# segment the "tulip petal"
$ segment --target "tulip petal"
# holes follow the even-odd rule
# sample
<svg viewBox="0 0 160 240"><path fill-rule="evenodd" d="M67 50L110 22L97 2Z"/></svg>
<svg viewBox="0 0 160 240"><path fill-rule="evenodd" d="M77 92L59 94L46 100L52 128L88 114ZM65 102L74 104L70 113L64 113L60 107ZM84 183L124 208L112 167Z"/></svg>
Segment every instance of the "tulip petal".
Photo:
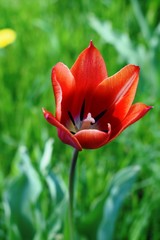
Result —
<svg viewBox="0 0 160 240"><path fill-rule="evenodd" d="M74 64L71 69L71 71L76 80L76 83L78 87L84 88L93 88L99 84L103 79L107 77L107 72L105 63L102 56L101 55L97 48L95 48L91 40L89 47L84 50L79 56Z"/></svg>
<svg viewBox="0 0 160 240"><path fill-rule="evenodd" d="M69 130L58 121L51 113L44 109L42 109L43 111L44 116L48 122L52 125L53 125L57 128L58 132L58 135L61 140L65 143L70 145L80 151L82 150L82 148L80 144L76 138L75 138L73 134L71 134Z"/></svg>
<svg viewBox="0 0 160 240"><path fill-rule="evenodd" d="M84 101L85 101L85 105L84 114L85 116L88 112L88 106L94 90L100 82L102 82L107 76L107 72L104 60L97 48L95 48L91 40L89 47L84 50L79 56L74 64L71 69L71 71L75 79L76 84L75 95L72 102L71 107L71 111L74 117L78 115L80 111ZM75 107L76 104L76 109Z"/></svg>
<svg viewBox="0 0 160 240"><path fill-rule="evenodd" d="M61 122L65 122L67 117L68 117L66 110L68 107L73 96L72 93L73 95L75 85L75 81L73 76L67 66L62 63L59 63L55 65L52 70L52 74L51 79L52 77L52 83L55 97L56 105L56 118L59 120L62 118ZM60 114L63 113L63 116Z"/></svg>
<svg viewBox="0 0 160 240"><path fill-rule="evenodd" d="M127 115L122 122L118 125L117 126L116 128L112 129L112 131L111 136L109 141L113 140L115 138L126 128L130 125L134 123L140 119L151 109L152 109L152 106L148 106L142 103L137 103L133 105L132 105Z"/></svg>
<svg viewBox="0 0 160 240"><path fill-rule="evenodd" d="M108 131L107 133L105 132L93 129L88 129L82 130L76 133L75 136L80 143L82 147L82 148L87 149L95 149L100 147L104 145L108 142L111 132L111 128L109 124L108 125Z"/></svg>
<svg viewBox="0 0 160 240"><path fill-rule="evenodd" d="M125 117L129 110L134 99L137 87L139 74L139 67L134 65L128 65L123 68L117 73L110 77L106 79L101 83L98 86L95 90L95 94L93 96L93 100L94 104L93 104L91 112L93 115L97 115L100 111L102 111L106 110L109 118L106 118L107 122L111 122L112 121L111 117L116 118L122 119Z"/></svg>
<svg viewBox="0 0 160 240"><path fill-rule="evenodd" d="M77 87L84 90L85 89L93 89L102 81L107 77L107 72L104 60L97 48L95 48L91 40L89 47L87 48L81 53L72 67L71 70L72 73L75 78Z"/></svg>

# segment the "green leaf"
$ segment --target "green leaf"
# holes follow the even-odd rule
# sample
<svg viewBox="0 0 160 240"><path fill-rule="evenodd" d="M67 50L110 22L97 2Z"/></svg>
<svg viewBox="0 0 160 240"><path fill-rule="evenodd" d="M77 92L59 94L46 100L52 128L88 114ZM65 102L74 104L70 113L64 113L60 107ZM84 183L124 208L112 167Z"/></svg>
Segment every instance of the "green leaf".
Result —
<svg viewBox="0 0 160 240"><path fill-rule="evenodd" d="M44 152L40 162L40 169L43 174L46 174L47 170L48 166L49 167L51 160L52 155L53 147L54 140L52 139L50 139L46 142Z"/></svg>
<svg viewBox="0 0 160 240"><path fill-rule="evenodd" d="M12 224L9 228L8 240L21 240L22 238L21 237L17 226L13 224L13 226Z"/></svg>
<svg viewBox="0 0 160 240"><path fill-rule="evenodd" d="M105 202L103 211L103 215L98 231L98 240L109 240L113 239L113 235L115 227L116 220L120 209L125 199L131 191L133 185L136 179L136 177L140 169L138 165L133 167L129 167L120 171L116 174L111 182L109 190L109 194Z"/></svg>
<svg viewBox="0 0 160 240"><path fill-rule="evenodd" d="M20 150L21 157L22 159L21 164L19 167L19 171L18 176L10 180L8 184L6 184L6 190L4 194L4 198L8 209L10 209L6 213L7 217L10 222L12 227L13 227L15 223L18 229L23 239L32 239L34 234L35 229L34 228L34 223L32 217L32 211L31 206L36 204L36 202L42 189L41 182L38 175L36 171L33 167L31 163L25 147L21 147Z"/></svg>
<svg viewBox="0 0 160 240"><path fill-rule="evenodd" d="M92 203L88 212L82 213L78 216L77 217L77 228L79 232L88 237L88 239L97 240L96 236L98 231L99 225L101 224L98 235L102 233L101 232L103 228L103 224L105 220L105 209L104 205L106 205L110 207L108 208L107 206L107 214L110 213L111 217L109 216L110 219L112 219L111 223L113 223L113 228L115 223L118 212L122 204L124 199L131 188L132 184L133 184L140 169L139 166L135 166L131 167L128 167L116 173L113 178L107 185L106 190L105 188L103 192L98 199L97 199ZM113 212L116 215L112 216ZM111 203L116 204L112 206ZM109 225L110 229L111 225ZM92 229L92 231L89 230Z"/></svg>
<svg viewBox="0 0 160 240"><path fill-rule="evenodd" d="M148 199L145 199L145 196L142 201L139 204L139 208L135 215L131 226L128 233L128 236L130 240L138 240L145 239L145 236L144 238L143 233L146 231L148 223L150 223L149 218L150 220L152 210L152 206L149 205L153 205L152 199L151 202L148 202ZM157 222L157 223L159 227L159 222ZM143 239L142 237L143 236Z"/></svg>
<svg viewBox="0 0 160 240"><path fill-rule="evenodd" d="M50 171L46 177L46 181L49 188L49 191L52 198L53 199L55 200L57 204L61 203L62 200L64 200L64 196L65 197L67 193L65 185L63 181L61 180L63 179L58 178L54 173Z"/></svg>

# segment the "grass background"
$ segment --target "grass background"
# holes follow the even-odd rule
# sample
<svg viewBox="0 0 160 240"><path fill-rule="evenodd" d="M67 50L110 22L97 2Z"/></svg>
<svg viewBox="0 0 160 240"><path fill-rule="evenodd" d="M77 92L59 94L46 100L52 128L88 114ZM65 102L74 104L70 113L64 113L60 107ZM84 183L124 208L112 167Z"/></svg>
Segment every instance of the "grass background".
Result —
<svg viewBox="0 0 160 240"><path fill-rule="evenodd" d="M41 109L43 107L54 112L54 98L51 85L50 76L52 66L61 61L71 67L80 52L89 45L91 39L102 54L107 65L109 76L113 74L128 63L138 64L141 68L139 85L135 101L141 101L149 105L153 105L154 109L143 119L129 128L111 143L97 150L85 150L80 154L77 168L76 201L77 239L110 239L119 240L123 239L136 240L159 239L160 213L159 203L160 199L160 152L159 148L160 130L159 122L160 118L159 96L160 88L160 20L159 16L160 4L158 0L148 1L112 1L108 0L94 1L85 0L77 1L48 0L22 1L2 0L0 4L0 29L8 27L14 29L17 34L17 39L12 45L0 50L0 174L0 239L32 239L36 240L51 239L67 239L67 221L65 216L67 209L67 195L68 175L72 152L72 148L61 143L57 137L56 130L44 120ZM54 144L52 145L50 138L54 138ZM113 208L107 204L112 201Z"/></svg>

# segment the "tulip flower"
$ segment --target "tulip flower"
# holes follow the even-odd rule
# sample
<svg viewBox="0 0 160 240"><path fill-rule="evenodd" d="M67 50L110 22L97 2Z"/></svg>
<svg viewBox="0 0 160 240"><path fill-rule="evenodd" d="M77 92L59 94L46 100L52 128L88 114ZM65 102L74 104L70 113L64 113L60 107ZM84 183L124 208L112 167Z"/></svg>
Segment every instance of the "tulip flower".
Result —
<svg viewBox="0 0 160 240"><path fill-rule="evenodd" d="M70 69L62 63L58 63L53 67L51 76L53 89L55 97L56 110L54 115L43 108L44 116L48 122L57 128L59 138L65 143L71 145L74 149L73 157L71 163L69 178L69 239L74 240L75 236L74 211L74 186L76 165L79 151L83 149L96 149L110 142L114 139L126 128L144 116L152 107L141 103L133 103L139 79L139 72L140 68L137 66L129 64L112 76L108 77L106 66L104 61L100 53L91 41L89 47L84 50L79 56L73 65Z"/></svg>
<svg viewBox="0 0 160 240"><path fill-rule="evenodd" d="M98 50L91 41L89 47L84 50L78 57L71 69L62 63L58 63L53 67L51 76L53 89L55 97L56 109L55 115L43 109L44 116L48 122L57 128L59 138L65 143L70 145L79 151L83 149L96 149L110 142L118 136L123 130L143 117L152 107L141 103L132 104L135 96L139 78L139 72L140 68L137 66L129 64L112 76L108 77L106 66L102 56Z"/></svg>
<svg viewBox="0 0 160 240"><path fill-rule="evenodd" d="M10 44L14 42L16 38L16 34L14 30L10 29L4 29L0 30L0 48L3 48Z"/></svg>

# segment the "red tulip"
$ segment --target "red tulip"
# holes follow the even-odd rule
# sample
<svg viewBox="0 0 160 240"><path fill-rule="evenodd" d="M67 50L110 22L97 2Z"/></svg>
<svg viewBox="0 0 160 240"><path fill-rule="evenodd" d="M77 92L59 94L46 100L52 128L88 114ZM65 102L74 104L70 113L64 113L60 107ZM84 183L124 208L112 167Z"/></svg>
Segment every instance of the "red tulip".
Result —
<svg viewBox="0 0 160 240"><path fill-rule="evenodd" d="M52 82L56 105L56 111L55 116L51 113L44 109L43 110L44 116L48 122L57 128L59 137L63 142L72 146L78 150L87 149L93 149L101 147L114 139L126 128L144 116L152 107L141 103L132 104L136 92L139 76L140 67L129 64L112 76L108 77L105 63L99 51L96 49L91 40L89 47L81 53L71 69L62 63L59 63L54 66L52 70Z"/></svg>

